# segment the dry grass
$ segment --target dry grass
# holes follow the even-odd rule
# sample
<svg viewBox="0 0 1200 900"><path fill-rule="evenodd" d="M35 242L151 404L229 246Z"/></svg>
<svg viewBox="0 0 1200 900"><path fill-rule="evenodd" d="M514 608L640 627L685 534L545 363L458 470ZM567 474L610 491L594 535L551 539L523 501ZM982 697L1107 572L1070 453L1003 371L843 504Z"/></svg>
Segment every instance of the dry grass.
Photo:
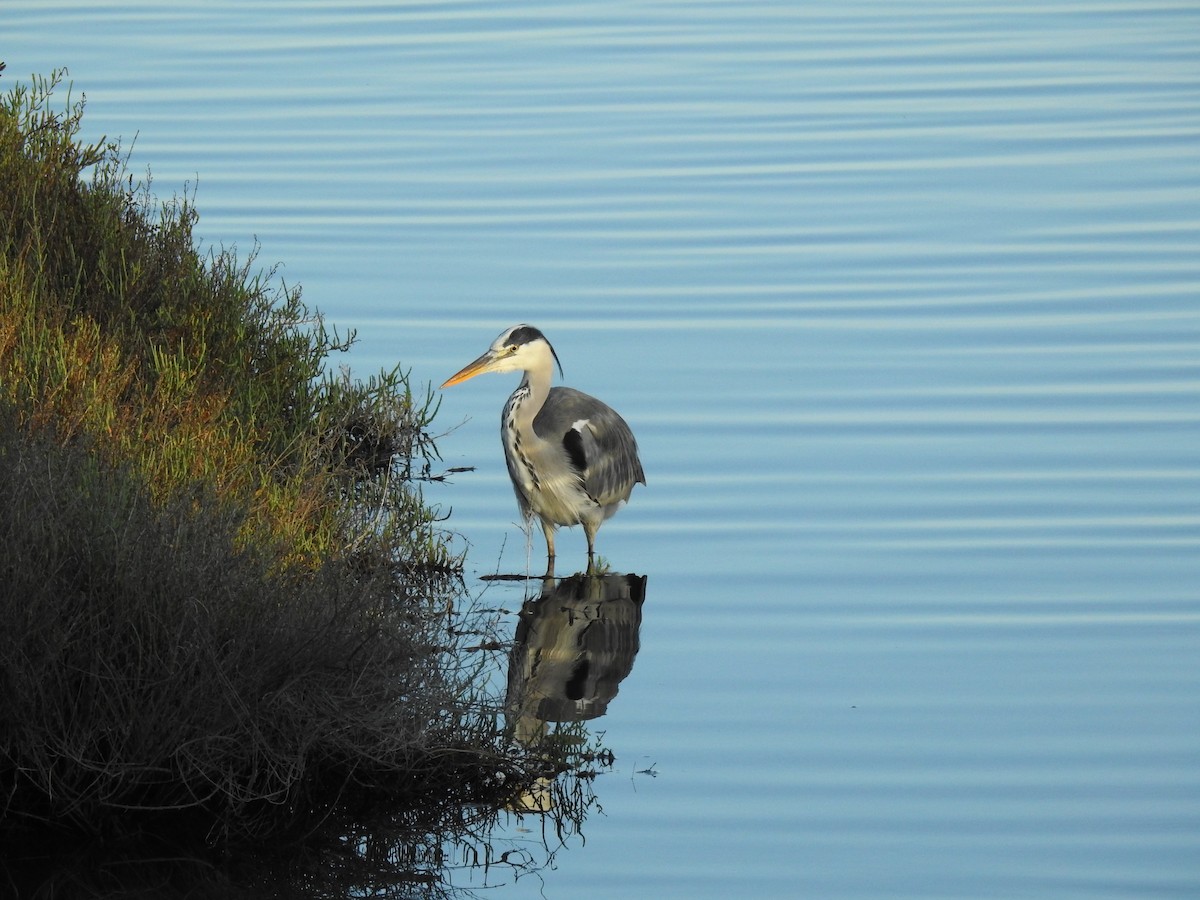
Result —
<svg viewBox="0 0 1200 900"><path fill-rule="evenodd" d="M188 497L156 503L133 471L105 464L83 444L31 438L8 426L0 443L0 545L4 548L0 612L0 734L4 734L0 790L8 799L4 827L34 820L99 835L163 811L202 810L225 830L255 834L329 801L324 792L384 782L392 789L398 772L413 786L454 742L453 681L444 667L444 625L428 604L405 603L388 568L367 569L344 557L304 571L279 571L271 551L239 542L240 512L215 498Z"/></svg>

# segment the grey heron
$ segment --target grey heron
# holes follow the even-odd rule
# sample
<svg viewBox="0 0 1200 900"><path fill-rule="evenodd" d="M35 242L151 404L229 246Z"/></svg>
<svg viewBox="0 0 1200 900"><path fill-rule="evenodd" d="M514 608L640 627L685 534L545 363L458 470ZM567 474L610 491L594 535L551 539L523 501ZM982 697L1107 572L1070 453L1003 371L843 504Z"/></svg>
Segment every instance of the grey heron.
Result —
<svg viewBox="0 0 1200 900"><path fill-rule="evenodd" d="M524 323L508 328L495 339L487 351L442 383L444 389L483 373L524 371L523 379L504 405L501 421L501 436L507 465L521 512L530 521L535 514L542 524L547 546L549 575L554 571L555 529L560 526L582 525L588 542L588 572L594 571L595 535L601 524L626 503L636 483L646 484L634 436L622 417L602 401L569 387L550 387L555 364L563 372L553 347L539 329Z"/></svg>

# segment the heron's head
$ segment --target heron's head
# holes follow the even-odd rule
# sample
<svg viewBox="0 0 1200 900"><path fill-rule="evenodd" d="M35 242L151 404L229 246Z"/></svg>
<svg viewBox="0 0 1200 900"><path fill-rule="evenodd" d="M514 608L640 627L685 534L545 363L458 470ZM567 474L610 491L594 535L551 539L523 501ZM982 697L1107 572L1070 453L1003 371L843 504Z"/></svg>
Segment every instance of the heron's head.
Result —
<svg viewBox="0 0 1200 900"><path fill-rule="evenodd" d="M557 365L561 376L562 370L554 349L540 330L527 324L520 324L508 328L497 337L486 352L445 381L441 387L445 388L462 382L482 373L501 373L514 371L539 372L549 373L553 365Z"/></svg>

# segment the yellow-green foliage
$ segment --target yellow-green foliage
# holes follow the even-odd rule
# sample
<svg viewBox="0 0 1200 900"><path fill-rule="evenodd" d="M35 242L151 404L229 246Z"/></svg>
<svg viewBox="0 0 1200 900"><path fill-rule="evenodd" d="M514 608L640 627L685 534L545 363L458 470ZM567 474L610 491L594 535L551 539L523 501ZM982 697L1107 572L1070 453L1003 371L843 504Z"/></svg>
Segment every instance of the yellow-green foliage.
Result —
<svg viewBox="0 0 1200 900"><path fill-rule="evenodd" d="M192 852L213 872L239 842L259 848L267 838L309 836L323 821L331 824L329 845L353 859L410 860L408 844L363 855L356 831L370 814L437 823L456 809L476 828L479 810L504 806L566 763L514 745L499 727L485 659L466 652L482 621L457 612L461 565L417 487L437 454L426 429L435 411L431 392L415 397L399 368L361 382L325 372L326 357L345 344L288 289L225 251L201 254L192 235L196 214L187 197L162 205L128 176L116 145L77 143L82 105L49 106L57 76L0 97L0 848L0 880L23 896L106 896L112 848L157 837L150 856L159 861ZM62 866L47 855L76 840L87 864ZM25 891L6 867L13 859L32 862ZM79 888L77 871L94 878L99 858L105 891ZM298 842L296 875L307 883L312 869Z"/></svg>
<svg viewBox="0 0 1200 900"><path fill-rule="evenodd" d="M0 716L0 846L47 843L35 826L103 834L141 834L159 827L157 817L180 812L204 835L277 833L350 797L425 805L447 794L447 777L496 794L497 756L509 759L489 709L473 694L471 673L456 658L459 636L445 621L460 565L416 485L436 452L425 429L434 413L431 394L415 398L399 369L361 382L325 372L326 357L344 344L288 289L225 252L200 253L192 233L196 215L186 198L160 206L128 176L116 145L79 145L80 104L52 110L55 77L13 89L0 100Z"/></svg>
<svg viewBox="0 0 1200 900"><path fill-rule="evenodd" d="M356 542L364 525L361 504L334 502L363 471L353 457L366 441L377 449L372 475L379 476L395 455L433 451L422 429L431 415L429 399L417 406L398 371L363 385L321 376L325 358L346 345L301 303L299 290L276 283L274 272L257 273L228 250L201 254L192 231L197 215L188 197L157 205L147 185L133 182L117 144L105 141L87 145L77 142L83 103L52 109L51 99L61 75L14 88L0 102L0 399L17 410L23 427L52 430L64 442L84 436L102 453L138 469L159 501L203 487L246 512L241 540L276 542L289 562L307 562ZM411 488L403 510L424 549L432 520ZM443 549L428 563L449 563Z"/></svg>

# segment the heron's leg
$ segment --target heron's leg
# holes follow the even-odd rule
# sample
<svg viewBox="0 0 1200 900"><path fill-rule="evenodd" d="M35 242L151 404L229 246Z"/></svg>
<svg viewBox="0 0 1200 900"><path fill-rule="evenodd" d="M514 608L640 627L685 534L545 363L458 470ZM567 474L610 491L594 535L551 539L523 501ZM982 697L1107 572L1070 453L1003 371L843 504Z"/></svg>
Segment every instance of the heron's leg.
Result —
<svg viewBox="0 0 1200 900"><path fill-rule="evenodd" d="M588 559L587 574L595 574L594 549L595 537L599 527L599 522L594 522L585 521L581 523L586 534L588 548L587 553Z"/></svg>
<svg viewBox="0 0 1200 900"><path fill-rule="evenodd" d="M544 578L553 578L555 565L555 544L554 540L555 528L553 524L543 519L542 524L547 546L547 569Z"/></svg>

